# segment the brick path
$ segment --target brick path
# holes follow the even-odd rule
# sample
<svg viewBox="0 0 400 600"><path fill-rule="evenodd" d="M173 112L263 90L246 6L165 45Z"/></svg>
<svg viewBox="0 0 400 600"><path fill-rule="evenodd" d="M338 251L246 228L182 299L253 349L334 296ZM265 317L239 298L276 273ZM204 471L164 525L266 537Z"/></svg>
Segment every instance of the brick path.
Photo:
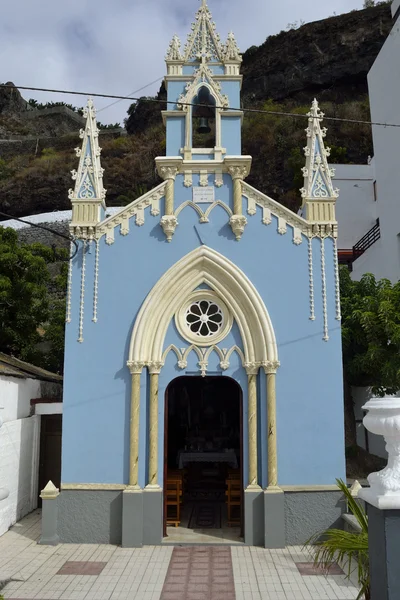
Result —
<svg viewBox="0 0 400 600"><path fill-rule="evenodd" d="M214 600L356 600L357 589L335 570L327 577L310 567L311 555L298 547L274 550L242 546L200 546L184 547L162 546L128 549L107 545L85 544L61 544L55 547L41 546L36 543L40 533L40 513L37 510L0 537L0 581L12 578L1 592L7 600Z"/></svg>
<svg viewBox="0 0 400 600"><path fill-rule="evenodd" d="M160 600L235 600L235 594L231 555L229 547L213 546L196 546L189 548L175 548L172 554L166 578Z"/></svg>

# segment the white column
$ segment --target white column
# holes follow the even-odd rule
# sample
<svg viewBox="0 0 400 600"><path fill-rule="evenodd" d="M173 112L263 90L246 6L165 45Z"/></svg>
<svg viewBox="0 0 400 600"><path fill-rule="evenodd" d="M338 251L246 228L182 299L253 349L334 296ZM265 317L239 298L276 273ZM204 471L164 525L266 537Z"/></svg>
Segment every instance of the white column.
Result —
<svg viewBox="0 0 400 600"><path fill-rule="evenodd" d="M248 482L247 489L260 489L258 483L258 459L257 436L257 374L260 367L253 365L245 365L247 376L248 374Z"/></svg>
<svg viewBox="0 0 400 600"><path fill-rule="evenodd" d="M150 375L149 414L149 452L148 475L149 479L146 488L159 489L160 487L158 483L158 415L159 403L158 394L159 374L163 365L162 362L153 362L148 366Z"/></svg>
<svg viewBox="0 0 400 600"><path fill-rule="evenodd" d="M143 367L143 363L139 362L131 362L129 366L132 377L131 388L130 424L130 455L129 478L129 487L137 488L138 486L139 445L139 432L140 410L140 384L141 374Z"/></svg>

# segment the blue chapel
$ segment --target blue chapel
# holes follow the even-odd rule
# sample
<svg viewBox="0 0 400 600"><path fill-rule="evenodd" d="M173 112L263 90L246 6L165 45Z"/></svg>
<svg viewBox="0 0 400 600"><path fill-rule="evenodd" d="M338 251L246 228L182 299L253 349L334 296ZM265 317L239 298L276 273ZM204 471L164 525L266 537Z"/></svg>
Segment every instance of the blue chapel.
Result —
<svg viewBox="0 0 400 600"><path fill-rule="evenodd" d="M271 548L300 543L337 520L342 512L335 480L345 476L340 308L335 205L338 191L333 188L321 112L315 99L308 114L301 210L296 214L246 182L253 159L241 151L241 56L233 33L222 43L206 2L202 1L184 47L175 35L166 54L167 105L162 115L166 130L166 156L154 157L161 184L112 215L107 217L97 124L92 99L87 103L78 170L73 172L71 232L79 246L68 276L61 491L58 501L58 534L62 542L113 543L128 547L194 540L196 534Z"/></svg>

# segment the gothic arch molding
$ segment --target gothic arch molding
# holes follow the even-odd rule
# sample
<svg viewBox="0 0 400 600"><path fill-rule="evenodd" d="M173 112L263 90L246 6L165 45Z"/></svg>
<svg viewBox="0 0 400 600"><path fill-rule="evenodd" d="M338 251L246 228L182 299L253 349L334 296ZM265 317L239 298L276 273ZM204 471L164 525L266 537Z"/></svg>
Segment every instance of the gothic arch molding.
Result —
<svg viewBox="0 0 400 600"><path fill-rule="evenodd" d="M138 314L131 337L128 364L141 363L145 365L156 363L163 364L164 342L168 327L176 311L188 295L200 285L205 283L218 294L231 311L240 331L243 344L245 364L256 366L266 366L271 362L278 362L276 338L268 312L257 290L244 273L231 261L216 251L206 246L202 246L189 253L172 266L157 282L146 298Z"/></svg>

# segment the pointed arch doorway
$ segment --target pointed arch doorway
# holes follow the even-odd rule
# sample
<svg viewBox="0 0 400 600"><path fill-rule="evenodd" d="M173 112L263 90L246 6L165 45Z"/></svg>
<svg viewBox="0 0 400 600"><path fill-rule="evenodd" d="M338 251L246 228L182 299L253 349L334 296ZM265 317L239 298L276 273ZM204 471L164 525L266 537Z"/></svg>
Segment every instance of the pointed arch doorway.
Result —
<svg viewBox="0 0 400 600"><path fill-rule="evenodd" d="M223 542L227 543L240 542L243 534L243 423L242 389L234 379L224 376L205 376L190 375L175 378L169 384L165 393L164 448L164 539L168 542L193 542L198 543ZM176 488L180 489L178 508Z"/></svg>

